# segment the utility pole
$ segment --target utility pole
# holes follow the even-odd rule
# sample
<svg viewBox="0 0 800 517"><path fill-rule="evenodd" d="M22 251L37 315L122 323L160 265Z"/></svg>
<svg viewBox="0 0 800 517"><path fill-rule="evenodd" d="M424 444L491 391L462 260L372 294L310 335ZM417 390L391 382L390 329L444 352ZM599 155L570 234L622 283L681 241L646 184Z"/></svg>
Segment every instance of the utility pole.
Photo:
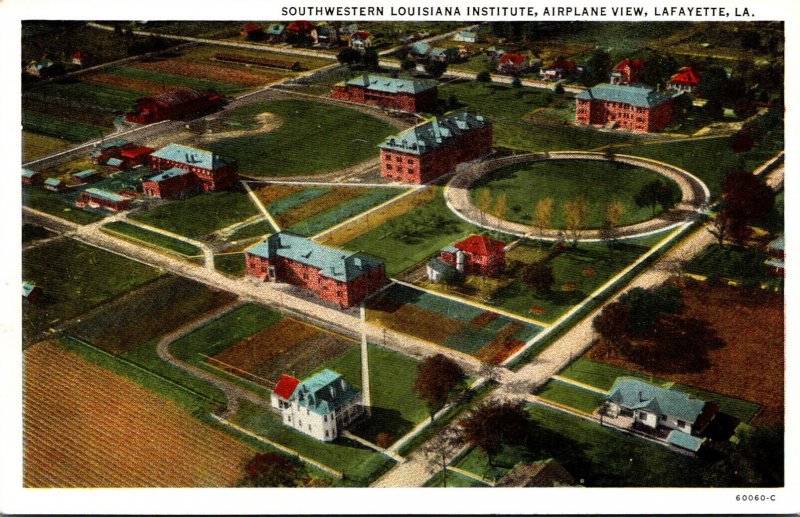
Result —
<svg viewBox="0 0 800 517"><path fill-rule="evenodd" d="M362 391L363 403L368 418L371 417L371 402L370 387L369 364L368 349L366 329L365 306L363 301L360 306L361 332L361 362L362 384Z"/></svg>

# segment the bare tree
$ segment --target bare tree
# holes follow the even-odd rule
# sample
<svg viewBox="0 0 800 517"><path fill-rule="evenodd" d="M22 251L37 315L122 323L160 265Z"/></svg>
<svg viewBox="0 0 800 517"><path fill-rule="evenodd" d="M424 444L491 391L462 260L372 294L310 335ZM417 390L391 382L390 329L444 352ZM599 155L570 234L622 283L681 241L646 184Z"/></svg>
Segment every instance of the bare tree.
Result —
<svg viewBox="0 0 800 517"><path fill-rule="evenodd" d="M507 211L507 200L506 193L502 191L498 196L497 200L495 204L494 215L500 219L504 219Z"/></svg>
<svg viewBox="0 0 800 517"><path fill-rule="evenodd" d="M443 478L443 485L447 487L447 467L451 459L463 444L463 440L460 432L458 428L451 425L441 430L432 438L423 444L420 449L428 464L429 471L433 476L441 471Z"/></svg>
<svg viewBox="0 0 800 517"><path fill-rule="evenodd" d="M568 234L572 237L573 247L577 247L577 243L582 231L585 227L589 213L589 206L587 202L582 196L573 200L567 201L564 206L565 221Z"/></svg>
<svg viewBox="0 0 800 517"><path fill-rule="evenodd" d="M614 200L608 205L606 212L604 225L601 234L601 238L605 241L609 251L610 257L613 257L613 251L616 246L619 236L618 228L625 211L625 205L618 200Z"/></svg>
<svg viewBox="0 0 800 517"><path fill-rule="evenodd" d="M539 201L536 206L534 216L534 222L535 226L539 232L540 242L540 246L544 235L545 230L550 227L554 208L554 203L552 198L547 197Z"/></svg>
<svg viewBox="0 0 800 517"><path fill-rule="evenodd" d="M723 212L706 222L705 226L708 232L712 234L718 241L719 246L722 246L729 235L733 227L733 223L730 217L729 217Z"/></svg>

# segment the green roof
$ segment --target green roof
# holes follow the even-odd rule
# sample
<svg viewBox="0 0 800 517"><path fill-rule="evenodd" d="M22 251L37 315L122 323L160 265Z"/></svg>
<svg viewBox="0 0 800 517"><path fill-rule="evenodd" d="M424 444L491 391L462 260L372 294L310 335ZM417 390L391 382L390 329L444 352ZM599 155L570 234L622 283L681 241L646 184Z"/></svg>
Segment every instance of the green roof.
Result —
<svg viewBox="0 0 800 517"><path fill-rule="evenodd" d="M466 31L462 31L458 32L458 35L463 38L471 38L473 39L477 37L477 33L476 32Z"/></svg>
<svg viewBox="0 0 800 517"><path fill-rule="evenodd" d="M87 188L84 192L93 196L111 201L118 202L128 199L116 193L96 188Z"/></svg>
<svg viewBox="0 0 800 517"><path fill-rule="evenodd" d="M673 430L667 437L667 442L669 443L690 451L697 452L705 440L700 438L678 430Z"/></svg>
<svg viewBox="0 0 800 517"><path fill-rule="evenodd" d="M144 181L149 181L158 182L175 177L181 176L187 174L192 174L188 170L180 168L170 168L156 175L149 178Z"/></svg>
<svg viewBox="0 0 800 517"><path fill-rule="evenodd" d="M663 387L632 378L618 378L610 392L608 400L627 408L645 410L654 414L670 416L691 423L696 421L707 402L693 398L680 391Z"/></svg>
<svg viewBox="0 0 800 517"><path fill-rule="evenodd" d="M35 284L29 281L23 281L22 286L22 296L27 298L34 289L36 287Z"/></svg>
<svg viewBox="0 0 800 517"><path fill-rule="evenodd" d="M785 251L785 240L784 235L780 235L769 243L768 247L775 250Z"/></svg>
<svg viewBox="0 0 800 517"><path fill-rule="evenodd" d="M356 86L363 87L369 90L391 93L410 93L414 94L429 90L437 86L436 81L427 80L395 78L372 74L363 74L340 84L341 85Z"/></svg>
<svg viewBox="0 0 800 517"><path fill-rule="evenodd" d="M575 98L582 100L596 100L625 103L638 107L655 107L669 100L671 96L661 94L651 87L644 85L619 85L601 84L580 93Z"/></svg>
<svg viewBox="0 0 800 517"><path fill-rule="evenodd" d="M152 153L152 156L207 170L216 170L232 162L213 153L213 152L173 143L166 146Z"/></svg>
<svg viewBox="0 0 800 517"><path fill-rule="evenodd" d="M399 134L388 137L379 147L400 152L421 155L444 145L468 131L483 127L489 123L487 119L479 115L472 115L463 111L440 118L435 118L427 122L411 128Z"/></svg>
<svg viewBox="0 0 800 517"><path fill-rule="evenodd" d="M327 415L339 409L358 396L359 392L339 374L330 370L326 369L300 383L291 395L291 401L296 401L300 407L306 407L311 411L321 415Z"/></svg>
<svg viewBox="0 0 800 517"><path fill-rule="evenodd" d="M62 184L62 180L61 180L57 178L47 178L44 183L46 184L44 185L58 186Z"/></svg>
<svg viewBox="0 0 800 517"><path fill-rule="evenodd" d="M320 270L321 275L335 280L347 282L383 265L382 261L362 253L356 253L319 244L309 239L286 232L280 232L270 236L263 242L248 249L247 253L268 259L277 256L314 267Z"/></svg>
<svg viewBox="0 0 800 517"><path fill-rule="evenodd" d="M89 169L73 174L73 177L83 179L91 177L96 175L99 173L94 169Z"/></svg>
<svg viewBox="0 0 800 517"><path fill-rule="evenodd" d="M25 177L30 178L39 173L37 172L27 168L22 168L22 177Z"/></svg>

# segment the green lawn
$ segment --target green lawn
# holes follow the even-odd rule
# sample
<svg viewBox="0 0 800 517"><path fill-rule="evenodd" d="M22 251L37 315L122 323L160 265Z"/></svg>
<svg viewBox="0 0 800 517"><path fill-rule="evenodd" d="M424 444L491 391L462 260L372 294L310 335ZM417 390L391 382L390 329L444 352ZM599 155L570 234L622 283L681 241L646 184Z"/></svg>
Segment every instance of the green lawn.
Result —
<svg viewBox="0 0 800 517"><path fill-rule="evenodd" d="M25 206L80 224L88 224L96 222L103 218L97 213L84 210L79 208L68 202L68 198L63 194L60 194L50 191L38 186L24 186L22 189L22 201Z"/></svg>
<svg viewBox="0 0 800 517"><path fill-rule="evenodd" d="M570 385L556 380L551 380L536 394L541 398L571 407L579 411L590 414L604 403L605 397L599 394Z"/></svg>
<svg viewBox="0 0 800 517"><path fill-rule="evenodd" d="M110 132L109 128L104 128L75 121L58 115L26 110L22 112L22 125L25 131L66 140L73 143L83 142L88 140L97 139Z"/></svg>
<svg viewBox="0 0 800 517"><path fill-rule="evenodd" d="M242 253L219 255L214 255L214 265L217 270L223 273L236 277L243 277L245 273L245 264L244 253Z"/></svg>
<svg viewBox="0 0 800 517"><path fill-rule="evenodd" d="M751 280L763 280L771 278L768 274L763 262L769 257L763 250L732 245L724 245L712 244L707 247L688 264L685 269L687 273L702 275L710 277L717 275L723 278L735 280L741 282Z"/></svg>
<svg viewBox="0 0 800 517"><path fill-rule="evenodd" d="M57 234L43 227L25 222L22 226L22 245L40 240L56 236Z"/></svg>
<svg viewBox="0 0 800 517"><path fill-rule="evenodd" d="M103 226L103 230L114 234L118 234L130 238L135 241L142 242L153 247L173 252L185 257L202 256L202 250L186 242L161 234L140 227L123 221L116 221Z"/></svg>
<svg viewBox="0 0 800 517"><path fill-rule="evenodd" d="M265 220L261 220L254 223L243 226L230 235L230 240L242 240L257 237L262 237L274 231L274 230L269 222Z"/></svg>
<svg viewBox="0 0 800 517"><path fill-rule="evenodd" d="M487 209L490 213L508 220L524 224L533 224L537 202L548 197L554 201L554 212L550 227L562 229L566 227L564 211L565 203L581 197L587 201L589 208L589 216L586 224L587 228L600 228L604 224L607 209L614 200L620 202L625 208L620 221L622 226L650 219L662 211L660 205L654 214L650 207L638 207L633 199L641 188L649 182L663 180L662 176L647 169L614 162L585 160L552 160L507 166L482 177L471 190L472 200L477 204L487 190L491 195L493 205ZM497 213L497 201L500 195L506 195L506 214ZM676 197L680 199L680 191L674 182L666 180L674 189Z"/></svg>
<svg viewBox="0 0 800 517"><path fill-rule="evenodd" d="M136 68L123 66L109 69L105 72L115 75L141 80L150 81L159 84L164 84L172 86L193 88L199 90L213 89L225 96L231 96L246 90L246 88L232 84L213 81L192 77L183 76L161 72L152 71Z"/></svg>
<svg viewBox="0 0 800 517"><path fill-rule="evenodd" d="M372 189L357 197L346 201L334 207L324 211L291 226L287 229L300 235L311 236L334 226L393 198L405 192L398 189Z"/></svg>
<svg viewBox="0 0 800 517"><path fill-rule="evenodd" d="M461 108L477 112L490 118L494 125L494 146L530 151L549 151L575 149L591 149L609 144L620 143L636 139L629 134L606 132L566 125L544 124L524 120L523 116L539 108L544 108L556 100L558 95L552 91L532 88L518 88L490 83L480 83L476 81L466 81L449 83L440 87L438 96L444 100L455 94Z"/></svg>
<svg viewBox="0 0 800 517"><path fill-rule="evenodd" d="M160 272L148 266L67 238L57 240L23 252L22 257L23 278L43 288L43 296L38 304L25 304L23 315L23 329L25 335L32 335L89 310L96 306L131 290L160 276Z"/></svg>
<svg viewBox="0 0 800 517"><path fill-rule="evenodd" d="M371 449L362 446L352 441L340 438L332 442L321 442L290 428L283 426L279 415L256 406L246 401L242 401L239 411L233 418L233 422L298 452L329 467L343 472L347 480L353 481L362 486L366 485L394 464L392 460Z"/></svg>
<svg viewBox="0 0 800 517"><path fill-rule="evenodd" d="M257 127L256 116L267 111L282 118L283 124L273 132L220 140L207 145L211 150L221 155L239 161L239 173L257 176L288 176L328 172L378 156L377 144L396 131L394 127L371 116L355 110L327 104L296 100L281 100L255 104L237 109L225 115L225 120L242 124L246 127Z"/></svg>
<svg viewBox="0 0 800 517"><path fill-rule="evenodd" d="M352 432L374 442L376 435L383 432L390 434L393 441L397 440L419 423L429 417L427 405L411 390L417 375L417 360L376 345L369 345L370 376L372 404L372 417ZM349 382L359 389L361 388L361 368L360 347L353 348L320 366L317 371L327 368L339 373Z"/></svg>
<svg viewBox="0 0 800 517"><path fill-rule="evenodd" d="M618 377L633 377L657 384L665 384L670 382L666 380L642 374L629 370L583 358L579 358L559 373L561 376L609 391ZM692 396L703 400L716 402L720 404L720 411L748 423L761 407L756 403L722 395L678 383L672 383L674 388L687 393Z"/></svg>
<svg viewBox="0 0 800 517"><path fill-rule="evenodd" d="M149 95L144 92L86 81L68 80L61 82L53 82L31 89L32 92L57 98L64 98L84 104L106 108L119 112L127 111L132 107L137 99Z"/></svg>
<svg viewBox="0 0 800 517"><path fill-rule="evenodd" d="M192 238L198 238L258 214L258 210L245 192L239 191L218 191L202 193L184 200L177 200L131 216L131 217L144 223Z"/></svg>
<svg viewBox="0 0 800 517"><path fill-rule="evenodd" d="M434 487L441 488L446 486L448 488L462 488L485 487L488 485L453 471L447 471L445 480L445 474L441 472L437 473L424 484L425 487Z"/></svg>

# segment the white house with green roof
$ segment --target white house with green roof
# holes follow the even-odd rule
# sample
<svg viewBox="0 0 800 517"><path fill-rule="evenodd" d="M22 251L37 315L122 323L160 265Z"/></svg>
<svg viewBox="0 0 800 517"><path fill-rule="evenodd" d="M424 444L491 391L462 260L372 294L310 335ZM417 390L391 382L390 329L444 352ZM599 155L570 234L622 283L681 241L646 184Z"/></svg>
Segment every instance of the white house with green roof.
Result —
<svg viewBox="0 0 800 517"><path fill-rule="evenodd" d="M351 385L339 374L327 369L300 382L288 398L288 404L284 404L280 410L283 424L321 441L332 441L336 438L365 413L363 402L362 393Z"/></svg>

